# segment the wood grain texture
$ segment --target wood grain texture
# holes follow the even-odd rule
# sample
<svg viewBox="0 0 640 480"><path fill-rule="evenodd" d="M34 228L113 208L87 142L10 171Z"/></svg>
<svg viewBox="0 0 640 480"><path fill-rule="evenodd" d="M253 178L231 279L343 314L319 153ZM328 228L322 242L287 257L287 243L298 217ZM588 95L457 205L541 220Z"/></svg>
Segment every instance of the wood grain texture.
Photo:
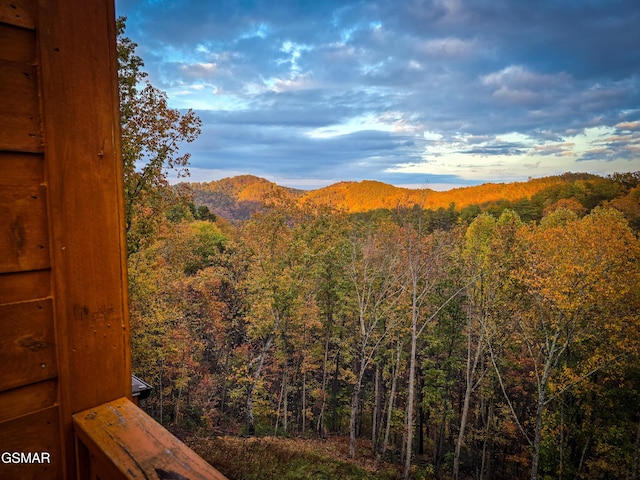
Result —
<svg viewBox="0 0 640 480"><path fill-rule="evenodd" d="M56 402L57 394L56 380L45 381L6 391L0 394L0 422L2 422L40 410L53 406Z"/></svg>
<svg viewBox="0 0 640 480"><path fill-rule="evenodd" d="M31 65L0 60L0 150L5 151L30 152L41 152L43 148L39 106L37 68Z"/></svg>
<svg viewBox="0 0 640 480"><path fill-rule="evenodd" d="M0 274L0 305L10 303L24 302L29 300L42 299L50 296L51 289L50 270L41 270L39 271L22 272L5 274Z"/></svg>
<svg viewBox="0 0 640 480"><path fill-rule="evenodd" d="M131 395L131 379L126 262L126 244L124 236L123 178L120 151L120 141L114 1L87 2L83 0L49 1L37 0L36 20L43 125L44 167L50 233L52 292L59 357L58 385L61 416L61 439L64 452L64 478L73 479L76 475L76 454L72 423L72 414L114 399Z"/></svg>
<svg viewBox="0 0 640 480"><path fill-rule="evenodd" d="M93 469L109 471L109 478L117 479L134 478L161 479L174 478L221 480L226 478L126 398L122 398L74 415L74 428L79 439L87 448L97 465Z"/></svg>
<svg viewBox="0 0 640 480"><path fill-rule="evenodd" d="M50 265L49 256L49 239L47 219L46 192L43 186L30 187L26 186L0 186L0 225L4 225L0 232L0 273L47 269Z"/></svg>
<svg viewBox="0 0 640 480"><path fill-rule="evenodd" d="M0 444L2 452L49 453L50 463L42 463L20 464L0 462L0 478L7 479L59 480L64 478L61 468L62 464L61 460L62 456L60 445L58 413L58 407L53 407L9 421L0 423Z"/></svg>
<svg viewBox="0 0 640 480"><path fill-rule="evenodd" d="M21 63L30 64L34 64L36 60L36 37L34 31L16 27L0 23L0 60L4 60Z"/></svg>
<svg viewBox="0 0 640 480"><path fill-rule="evenodd" d="M40 186L43 182L43 162L42 155L34 154L25 154L9 152L0 152L0 172L3 172L0 176L0 186Z"/></svg>
<svg viewBox="0 0 640 480"><path fill-rule="evenodd" d="M51 299L41 300L0 306L0 364L3 370L0 379L0 391L10 389L53 378L57 375L55 340Z"/></svg>
<svg viewBox="0 0 640 480"><path fill-rule="evenodd" d="M33 0L0 0L0 22L31 29L35 28L35 6Z"/></svg>
<svg viewBox="0 0 640 480"><path fill-rule="evenodd" d="M41 62L43 115L46 120L43 130L46 149L44 163L52 250L51 259L56 322L64 370L59 381L64 405L72 413L130 394L130 350L128 326L122 168L120 153L114 11L112 1L88 3L83 0L56 2L41 0L38 4L38 27Z"/></svg>
<svg viewBox="0 0 640 480"><path fill-rule="evenodd" d="M149 478L225 478L124 397L131 397L131 381L122 167L120 145L115 19L113 0L90 2L83 0L0 0L0 145L0 224L7 227L0 230L0 366L0 451L50 452L50 465L0 465L0 478L100 478L131 478L135 467ZM77 438L74 433L73 414L77 414Z"/></svg>

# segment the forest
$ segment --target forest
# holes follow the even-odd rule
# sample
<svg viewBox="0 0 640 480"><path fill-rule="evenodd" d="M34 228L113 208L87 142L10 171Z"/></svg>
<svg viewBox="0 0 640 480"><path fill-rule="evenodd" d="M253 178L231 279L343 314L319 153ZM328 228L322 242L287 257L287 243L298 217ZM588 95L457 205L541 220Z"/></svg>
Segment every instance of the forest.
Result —
<svg viewBox="0 0 640 480"><path fill-rule="evenodd" d="M195 185L169 186L166 169L186 169L189 155L179 155L179 147L199 135L200 121L193 111L181 112L168 108L166 95L149 84L121 19L119 23L120 82L133 372L155 387L141 407L196 448L214 439L279 437L302 441L344 442L348 458L372 458L371 477L304 473L286 478L447 478L459 479L528 478L639 478L640 453L640 246L637 217L640 200L640 173L622 173L603 178L567 176L562 183L523 197L433 208L417 204L354 212L343 207L294 197L272 188L246 220L231 220L194 201ZM226 470L220 458L216 466L231 478L270 478ZM237 449L244 466L261 461Z"/></svg>

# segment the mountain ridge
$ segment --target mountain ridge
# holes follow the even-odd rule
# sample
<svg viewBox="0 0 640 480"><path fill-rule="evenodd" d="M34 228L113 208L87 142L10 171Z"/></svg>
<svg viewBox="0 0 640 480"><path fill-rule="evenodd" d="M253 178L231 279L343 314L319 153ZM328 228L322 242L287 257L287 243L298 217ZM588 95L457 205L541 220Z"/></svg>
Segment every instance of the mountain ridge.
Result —
<svg viewBox="0 0 640 480"><path fill-rule="evenodd" d="M269 198L277 197L298 203L307 202L320 205L329 205L350 213L358 213L381 209L419 206L426 209L450 208L453 204L458 211L474 205L482 209L498 203L510 203L534 200L540 204L540 208L546 208L562 199L577 198L584 204L584 196L597 197L586 203L611 200L629 192L630 188L621 188L624 182L621 178L632 178L632 186L637 189L640 172L603 177L593 174L569 172L559 175L535 178L520 182L488 183L475 186L459 187L444 191L437 191L427 188L414 188L398 187L375 180L341 181L325 187L311 190L303 190L280 186L266 179L252 175L229 177L209 182L196 182L188 184L192 190L194 204L205 205L214 213L230 220L244 220L249 218L252 212L260 210Z"/></svg>

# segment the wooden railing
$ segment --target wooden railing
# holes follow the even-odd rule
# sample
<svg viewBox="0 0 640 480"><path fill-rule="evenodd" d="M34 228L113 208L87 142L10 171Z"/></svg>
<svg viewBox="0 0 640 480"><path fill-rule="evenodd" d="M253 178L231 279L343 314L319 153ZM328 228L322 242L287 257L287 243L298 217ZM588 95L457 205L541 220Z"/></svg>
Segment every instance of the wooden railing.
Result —
<svg viewBox="0 0 640 480"><path fill-rule="evenodd" d="M76 445L78 464L77 478L82 479L100 480L141 479L171 479L180 480L184 479L221 480L227 478L202 459L168 431L126 398L121 398L73 415L73 424L76 437Z"/></svg>

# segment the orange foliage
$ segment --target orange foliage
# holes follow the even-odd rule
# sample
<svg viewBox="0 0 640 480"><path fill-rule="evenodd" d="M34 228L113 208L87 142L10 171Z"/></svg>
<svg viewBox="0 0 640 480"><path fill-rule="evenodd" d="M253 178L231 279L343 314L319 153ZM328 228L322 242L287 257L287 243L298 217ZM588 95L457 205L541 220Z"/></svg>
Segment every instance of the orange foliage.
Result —
<svg viewBox="0 0 640 480"><path fill-rule="evenodd" d="M485 208L500 202L516 203L523 200L532 200L537 193L543 196L535 201L544 201L545 215L559 208L567 208L582 216L595 205L586 208L582 203L586 195L598 195L600 191L608 192L617 185L613 180L587 174L562 174L564 175L532 179L525 182L491 183L475 186L457 188L442 192L429 189L413 189L398 187L376 181L365 180L360 182L344 181L319 189L308 191L298 190L279 186L262 178L249 175L244 175L212 182L191 184L196 203L206 205L218 214L231 219L247 219L250 212L260 210L260 205L271 198L286 198L299 204L306 203L330 206L351 213L363 212L380 209L393 209L418 205L422 208L436 210L454 204L457 210L473 205ZM624 197L616 198L608 203L627 213L627 217L640 218L639 186ZM596 204L601 203L596 197Z"/></svg>

